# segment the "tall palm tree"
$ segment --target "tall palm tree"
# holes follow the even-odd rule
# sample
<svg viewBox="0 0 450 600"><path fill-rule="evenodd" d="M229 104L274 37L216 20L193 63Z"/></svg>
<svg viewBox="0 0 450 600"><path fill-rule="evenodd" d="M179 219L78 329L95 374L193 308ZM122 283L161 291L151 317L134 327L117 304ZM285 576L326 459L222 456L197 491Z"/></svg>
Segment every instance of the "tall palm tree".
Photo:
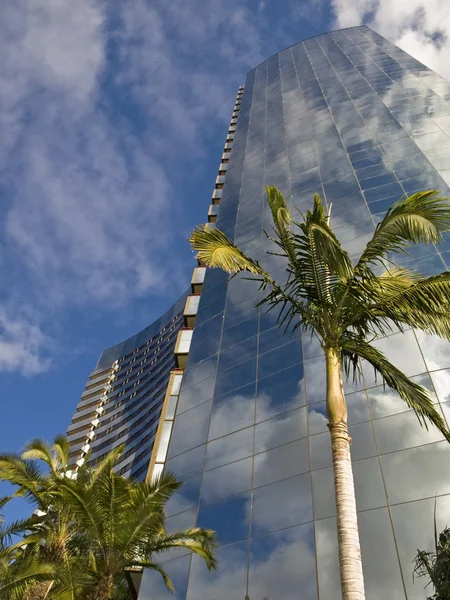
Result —
<svg viewBox="0 0 450 600"><path fill-rule="evenodd" d="M287 279L285 283L277 283L258 261L246 255L221 230L200 226L191 233L190 242L200 261L207 266L220 268L230 273L249 272L266 294L260 304L279 309L279 324L309 332L318 336L325 356L327 417L332 443L342 596L344 600L361 600L365 597L347 420L347 410L342 383L342 373L358 378L361 371L361 360L367 361L384 380L415 412L420 422L427 427L428 421L437 427L449 442L450 436L445 423L425 389L413 382L391 363L370 341L377 337L410 326L450 340L450 272L428 277L397 265L388 258L393 253L404 251L408 244L441 242L443 232L450 229L450 207L446 199L437 197L436 191L419 192L394 204L376 227L374 234L355 265L334 234L320 197L315 194L313 209L304 216L302 222L295 222L281 193L274 187L267 187L267 196L273 220L273 233L268 238L268 247L286 260Z"/></svg>
<svg viewBox="0 0 450 600"><path fill-rule="evenodd" d="M152 569L161 574L167 587L173 590L173 584L164 570L156 561L157 557L175 547L182 547L201 556L209 569L216 569L214 533L208 530L193 528L170 534L165 529L165 503L181 484L170 473L153 482L139 482L121 477L113 471L123 448L112 451L95 468L81 467L75 477L68 467L68 448L66 438L58 437L52 447L41 440L31 442L22 455L0 455L0 478L18 486L17 494L27 497L36 510L29 528L32 534L27 543L27 557L35 565L37 559L53 568L52 576L44 577L28 592L27 600L40 600L44 598L60 600L121 600L129 597L126 571L133 568ZM41 469L37 461L43 461L49 473Z"/></svg>

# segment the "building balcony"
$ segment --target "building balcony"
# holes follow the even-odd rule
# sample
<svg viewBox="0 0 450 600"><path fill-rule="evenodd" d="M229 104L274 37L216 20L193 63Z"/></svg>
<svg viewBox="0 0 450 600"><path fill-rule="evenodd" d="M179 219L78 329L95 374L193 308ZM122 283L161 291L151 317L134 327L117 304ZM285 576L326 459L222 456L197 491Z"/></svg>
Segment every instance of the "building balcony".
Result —
<svg viewBox="0 0 450 600"><path fill-rule="evenodd" d="M221 189L217 190L217 189L213 191L212 198L212 203L215 204L220 204L221 198L222 198L223 190Z"/></svg>
<svg viewBox="0 0 450 600"><path fill-rule="evenodd" d="M206 271L206 267L195 267L191 281L191 289L193 294L197 294L201 293L205 275Z"/></svg>
<svg viewBox="0 0 450 600"><path fill-rule="evenodd" d="M185 326L191 328L194 326L199 304L200 299L200 295L193 295L187 297L183 316L184 314L184 318Z"/></svg>
<svg viewBox="0 0 450 600"><path fill-rule="evenodd" d="M178 333L174 351L175 357L175 361L178 368L184 369L186 365L189 351L191 343L193 331L192 329L181 329Z"/></svg>
<svg viewBox="0 0 450 600"><path fill-rule="evenodd" d="M218 211L218 204L213 204L209 206L208 215L208 222L211 223L215 223L217 219Z"/></svg>

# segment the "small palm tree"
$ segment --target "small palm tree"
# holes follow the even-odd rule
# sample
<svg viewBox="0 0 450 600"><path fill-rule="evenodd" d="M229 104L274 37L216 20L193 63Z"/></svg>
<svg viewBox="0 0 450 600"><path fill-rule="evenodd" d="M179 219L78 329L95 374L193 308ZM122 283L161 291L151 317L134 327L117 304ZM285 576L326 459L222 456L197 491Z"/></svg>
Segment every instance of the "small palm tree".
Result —
<svg viewBox="0 0 450 600"><path fill-rule="evenodd" d="M330 226L329 219L319 196L315 194L313 207L299 223L295 222L281 193L274 187L267 187L267 196L273 220L273 235L268 237L268 245L286 260L287 278L285 283L277 283L258 261L246 255L221 230L200 226L192 232L190 242L200 261L207 266L220 268L230 273L249 272L266 294L260 304L279 309L279 324L301 329L318 337L325 356L327 414L332 443L342 596L344 600L362 600L365 596L347 421L347 410L342 384L342 373L359 377L362 360L367 361L384 380L415 412L420 422L427 427L428 421L437 427L449 442L450 436L445 423L425 389L413 382L391 363L369 341L393 331L413 327L450 340L450 272L428 277L398 265L388 259L388 255L405 250L407 244L434 243L442 241L442 232L450 230L450 207L446 199L437 197L436 191L419 192L394 204L376 228L373 236L354 265Z"/></svg>
<svg viewBox="0 0 450 600"><path fill-rule="evenodd" d="M109 600L115 591L126 587L125 571L137 567L154 570L161 574L167 587L173 591L173 584L165 571L154 559L173 548L185 548L202 557L210 570L216 568L216 561L214 556L215 536L212 531L195 528L168 534L165 528L165 504L171 496L181 485L172 474L167 474L152 482L139 482L118 476L114 471L114 466L123 449L112 451L94 470L80 469L76 480L68 479L59 486L58 491L61 500L70 508L76 519L77 526L83 537L84 547L89 557L87 572L91 580L85 587L81 597L91 600Z"/></svg>
<svg viewBox="0 0 450 600"><path fill-rule="evenodd" d="M214 553L216 536L209 530L194 528L170 534L165 529L165 503L181 484L169 473L152 482L139 482L121 477L113 471L123 448L112 451L95 468L81 467L75 477L68 469L68 448L66 439L59 437L52 448L41 440L35 440L29 444L23 455L0 455L0 479L8 481L18 487L17 494L27 497L37 510L30 524L31 537L27 539L26 558L35 565L39 560L53 570L40 578L39 583L29 589L27 600L46 598L81 600L118 600L129 596L126 572L138 568L155 570L161 574L167 587L173 590L173 584L163 568L156 562L157 557L175 547L183 547L203 557L209 569L215 569L217 565ZM43 461L50 472L46 474L35 461Z"/></svg>
<svg viewBox="0 0 450 600"><path fill-rule="evenodd" d="M4 600L23 600L31 588L41 583L45 584L54 578L55 570L53 566L37 560L32 556L27 556L27 545L36 543L36 539L29 535L24 540L24 536L32 526L33 518L20 520L5 525L0 514L0 597ZM6 496L0 500L1 509L11 498Z"/></svg>
<svg viewBox="0 0 450 600"><path fill-rule="evenodd" d="M437 534L436 517L436 506L435 504L434 527L434 532L435 552L429 552L419 550L415 560L414 574L420 577L428 577L430 581L427 585L431 583L434 589L435 593L426 600L450 600L450 528L446 527L439 535Z"/></svg>

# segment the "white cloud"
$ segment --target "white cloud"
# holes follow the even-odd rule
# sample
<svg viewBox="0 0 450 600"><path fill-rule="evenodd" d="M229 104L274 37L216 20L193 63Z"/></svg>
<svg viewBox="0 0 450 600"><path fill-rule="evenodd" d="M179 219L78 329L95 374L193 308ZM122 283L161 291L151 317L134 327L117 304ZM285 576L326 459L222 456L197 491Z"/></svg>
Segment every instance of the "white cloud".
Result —
<svg viewBox="0 0 450 600"><path fill-rule="evenodd" d="M42 372L48 369L51 361L46 352L51 348L52 342L42 331L39 326L33 323L25 316L19 317L20 316L13 317L4 309L0 309L0 371L19 371L25 375L34 375Z"/></svg>
<svg viewBox="0 0 450 600"><path fill-rule="evenodd" d="M335 27L348 27L366 23L376 31L425 64L447 78L450 77L450 13L447 0L398 0L394 2L390 0L332 0L332 4L335 14Z"/></svg>
<svg viewBox="0 0 450 600"><path fill-rule="evenodd" d="M137 297L175 289L180 292L188 277L175 245L183 242L177 223L185 185L186 165L201 171L201 163L193 165L191 157L204 158L206 143L229 120L234 94L246 71L262 60L260 52L259 16L246 8L244 0L214 1L205 15L203 2L196 0L180 3L129 1L111 7L102 0L80 0L75 4L62 0L19 0L0 9L0 51L8 59L0 64L0 125L2 132L0 164L4 202L0 234L7 250L0 263L0 275L9 280L8 292L24 315L33 307L34 321L23 319L23 328L36 332L32 327L48 328L50 313L53 319L73 308L125 306ZM27 356L30 348L20 342L25 337L18 335L13 343L8 337L9 358L0 361L0 369L13 369L21 363L12 356ZM38 371L44 363L38 363L28 371Z"/></svg>

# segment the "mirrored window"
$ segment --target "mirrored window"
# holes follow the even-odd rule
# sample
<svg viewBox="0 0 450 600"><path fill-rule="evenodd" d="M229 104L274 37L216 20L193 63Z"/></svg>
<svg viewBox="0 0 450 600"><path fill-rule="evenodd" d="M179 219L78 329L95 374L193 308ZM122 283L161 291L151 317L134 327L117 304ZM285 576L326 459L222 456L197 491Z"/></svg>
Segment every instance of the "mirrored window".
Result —
<svg viewBox="0 0 450 600"><path fill-rule="evenodd" d="M252 515L252 536L312 521L312 503L310 477L309 472L301 475L262 487L258 488L254 491ZM283 509L279 511L280 498L283 498Z"/></svg>
<svg viewBox="0 0 450 600"><path fill-rule="evenodd" d="M444 439L441 433L434 426L430 425L428 430L420 423L416 415L412 410L407 412L380 419L374 421L374 424L379 450L381 454L429 443L440 441Z"/></svg>
<svg viewBox="0 0 450 600"><path fill-rule="evenodd" d="M257 421L265 420L276 414L301 406L305 404L305 398L303 376L303 366L300 364L270 376L259 380L257 385L256 414Z"/></svg>
<svg viewBox="0 0 450 600"><path fill-rule="evenodd" d="M170 458L193 448L206 442L211 410L211 400L198 406L182 414L176 416L174 423L169 449L168 456Z"/></svg>
<svg viewBox="0 0 450 600"><path fill-rule="evenodd" d="M206 445L202 445L166 461L165 466L165 471L175 473L179 480L183 481L196 474L202 472L205 453Z"/></svg>
<svg viewBox="0 0 450 600"><path fill-rule="evenodd" d="M208 470L232 462L251 455L253 451L253 446L254 428L250 427L215 440L208 443L207 448L205 469Z"/></svg>
<svg viewBox="0 0 450 600"><path fill-rule="evenodd" d="M301 344L300 340L295 340L259 356L258 365L258 376L260 379L270 375L275 372L301 362L302 358L301 349Z"/></svg>
<svg viewBox="0 0 450 600"><path fill-rule="evenodd" d="M425 500L392 506L391 511L395 535L406 587L409 599L416 600L421 600L431 593L430 587L425 588L428 582L428 578L412 578L411 574L413 562L418 550L434 551L434 515L436 514L436 525L438 532L442 531L450 521L450 496L442 496ZM410 527L413 522L415 527ZM435 501L436 503L436 512L435 514Z"/></svg>
<svg viewBox="0 0 450 600"><path fill-rule="evenodd" d="M217 499L242 492L250 489L251 485L252 467L252 458L248 458L204 472L201 496L203 503L210 503Z"/></svg>
<svg viewBox="0 0 450 600"><path fill-rule="evenodd" d="M318 433L327 432L328 430L327 424L328 422L326 404L325 400L324 402L321 402L308 405L308 417L309 431L310 435Z"/></svg>
<svg viewBox="0 0 450 600"><path fill-rule="evenodd" d="M142 580L139 592L139 600L184 600L186 592L190 559L189 554L181 557L165 562L163 567L166 572L172 581L175 588L175 594L168 590L160 574L153 570L148 569L144 569Z"/></svg>
<svg viewBox="0 0 450 600"><path fill-rule="evenodd" d="M216 395L222 395L236 388L242 387L254 381L256 377L256 358L254 358L228 370L218 372L216 380L216 386L215 391Z"/></svg>
<svg viewBox="0 0 450 600"><path fill-rule="evenodd" d="M428 336L419 330L416 334L427 366L429 371L434 371L450 367L450 348L448 342L435 336Z"/></svg>
<svg viewBox="0 0 450 600"><path fill-rule="evenodd" d="M212 398L216 380L214 376L191 385L186 390L183 384L177 406L177 416L186 411Z"/></svg>
<svg viewBox="0 0 450 600"><path fill-rule="evenodd" d="M197 556L193 556L191 566L186 600L212 599L213 600L230 600L230 598L244 598L246 593L247 584L248 554L248 547L249 541L220 546L216 555L220 565L220 569L213 573L208 572L203 560Z"/></svg>
<svg viewBox="0 0 450 600"><path fill-rule="evenodd" d="M283 413L272 419L267 420L258 424L255 428L255 452L258 453L307 436L307 425L306 406L291 412Z"/></svg>
<svg viewBox="0 0 450 600"><path fill-rule="evenodd" d="M256 383L242 387L230 393L214 398L209 434L209 439L213 439L243 428L253 424L255 416L255 397Z"/></svg>
<svg viewBox="0 0 450 600"><path fill-rule="evenodd" d="M404 596L400 568L395 546L393 533L387 508L382 508L363 512L358 514L358 522L360 533L361 554L363 564L365 585L368 598L386 598L403 600Z"/></svg>
<svg viewBox="0 0 450 600"><path fill-rule="evenodd" d="M222 371L240 364L256 356L258 337L254 336L247 339L242 342L225 349L221 349L218 370Z"/></svg>
<svg viewBox="0 0 450 600"><path fill-rule="evenodd" d="M316 579L314 553L314 540L312 526L308 524L263 536L259 536L252 539L251 544L249 580L249 598L262 599L269 598L288 600L297 600L301 589L301 600L316 600L317 596Z"/></svg>
<svg viewBox="0 0 450 600"><path fill-rule="evenodd" d="M250 528L250 493L229 497L216 503L200 506L198 521L198 526L215 531L219 544L225 544L249 538Z"/></svg>
<svg viewBox="0 0 450 600"><path fill-rule="evenodd" d="M254 479L253 483L254 487L258 487L267 484L299 474L303 473L309 470L309 463L308 440L305 438L256 455L254 459Z"/></svg>
<svg viewBox="0 0 450 600"><path fill-rule="evenodd" d="M319 592L321 600L336 600L337 590L340 590L340 577L338 555L337 532L336 518L318 520L315 524L315 533L317 557L317 567ZM338 592L338 598L341 596Z"/></svg>
<svg viewBox="0 0 450 600"><path fill-rule="evenodd" d="M326 433L321 433L310 437L310 443L311 459L312 469L319 469L332 466L331 443L330 433Z"/></svg>
<svg viewBox="0 0 450 600"><path fill-rule="evenodd" d="M351 456L354 461L377 455L373 430L372 422L363 423L349 426L349 435L351 439Z"/></svg>
<svg viewBox="0 0 450 600"><path fill-rule="evenodd" d="M166 505L166 515L171 516L197 506L199 498L201 479L201 475L197 475L184 481L182 486L171 496Z"/></svg>
<svg viewBox="0 0 450 600"><path fill-rule="evenodd" d="M448 442L439 442L433 444L401 451L382 456L382 467L387 488L387 492L391 503L405 502L411 500L416 500L450 492L450 448Z"/></svg>

